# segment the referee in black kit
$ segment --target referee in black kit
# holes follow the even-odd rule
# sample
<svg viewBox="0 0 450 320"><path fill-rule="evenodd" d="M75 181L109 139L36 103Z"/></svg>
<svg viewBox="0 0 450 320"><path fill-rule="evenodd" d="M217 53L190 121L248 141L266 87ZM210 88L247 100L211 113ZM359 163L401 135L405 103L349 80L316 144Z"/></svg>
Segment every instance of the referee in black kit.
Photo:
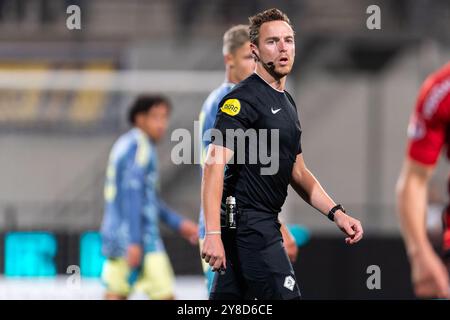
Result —
<svg viewBox="0 0 450 320"><path fill-rule="evenodd" d="M251 47L257 62L255 73L237 85L220 103L214 128L224 139L212 138L213 142L209 147L202 183L202 202L205 214L206 234L201 256L217 271L209 299L300 299L300 293L292 266L283 246L278 215L286 198L289 183L306 202L333 221L346 235L346 244L354 244L361 240L363 232L360 222L346 214L344 208L333 201L305 165L300 141L301 129L295 103L285 88L286 78L293 66L295 54L294 32L288 17L278 9L270 9L250 17L250 33ZM278 170L271 174L262 173L268 166L258 159L254 164L250 160L258 151L245 136L244 151L236 141L251 130L258 131L256 143L267 150L267 154L277 157ZM237 204L236 229L230 228L225 220L229 204ZM278 132L278 141L263 141L259 133L261 129ZM239 162L239 152L244 152L244 162Z"/></svg>

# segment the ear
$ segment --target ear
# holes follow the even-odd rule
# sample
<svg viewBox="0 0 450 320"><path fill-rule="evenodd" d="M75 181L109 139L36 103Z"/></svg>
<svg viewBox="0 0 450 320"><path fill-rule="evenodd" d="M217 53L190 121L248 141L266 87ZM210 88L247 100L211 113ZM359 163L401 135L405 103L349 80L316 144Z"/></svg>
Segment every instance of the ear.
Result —
<svg viewBox="0 0 450 320"><path fill-rule="evenodd" d="M251 43L250 43L250 47L253 55L255 59L255 61L258 61L259 53L258 47L255 44Z"/></svg>
<svg viewBox="0 0 450 320"><path fill-rule="evenodd" d="M229 53L228 53L224 55L224 61L225 65L229 66L231 68L235 67L234 66L234 62L233 55Z"/></svg>
<svg viewBox="0 0 450 320"><path fill-rule="evenodd" d="M142 127L144 125L146 117L146 113L141 112L136 115L135 121L135 125L139 126L137 127Z"/></svg>

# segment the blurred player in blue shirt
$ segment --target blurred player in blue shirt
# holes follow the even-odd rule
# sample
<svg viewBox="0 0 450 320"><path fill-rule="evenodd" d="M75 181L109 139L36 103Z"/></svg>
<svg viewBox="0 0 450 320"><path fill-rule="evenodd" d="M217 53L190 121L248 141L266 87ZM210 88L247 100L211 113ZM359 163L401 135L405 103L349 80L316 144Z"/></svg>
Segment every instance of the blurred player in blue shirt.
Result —
<svg viewBox="0 0 450 320"><path fill-rule="evenodd" d="M180 216L165 205L159 196L158 156L155 144L161 140L167 130L170 108L168 100L158 96L140 96L129 110L129 121L133 128L119 138L114 145L110 154L104 191L105 203L105 211L101 229L103 254L108 258L103 268L102 277L107 289L106 299L126 299L133 289L145 292L150 299L174 299L174 274L160 235L159 224L160 219L194 245L197 241L198 228L196 224Z"/></svg>
<svg viewBox="0 0 450 320"><path fill-rule="evenodd" d="M201 160L201 167L203 168L206 157L208 147L210 143L210 138L207 134L207 130L212 129L215 121L219 104L223 97L230 92L235 85L251 75L254 72L256 65L250 46L249 29L248 25L237 25L226 31L223 38L223 52L225 68L225 82L211 93L203 104L199 117L200 126ZM286 250L289 257L292 262L296 261L298 250L296 240L283 223L281 229ZM213 273L210 266L202 259L203 270L206 278L208 291L210 291L214 274ZM200 249L201 252L203 240L205 236L205 229L203 211L201 207L199 218L199 227Z"/></svg>

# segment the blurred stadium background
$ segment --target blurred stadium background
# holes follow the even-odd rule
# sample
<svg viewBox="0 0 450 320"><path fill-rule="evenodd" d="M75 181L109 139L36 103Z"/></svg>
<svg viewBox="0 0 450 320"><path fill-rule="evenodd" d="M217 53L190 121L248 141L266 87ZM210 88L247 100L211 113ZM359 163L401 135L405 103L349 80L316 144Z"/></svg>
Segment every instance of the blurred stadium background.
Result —
<svg viewBox="0 0 450 320"><path fill-rule="evenodd" d="M199 168L195 165L173 165L169 154L176 142L170 141L170 132L178 127L193 131L193 124L208 93L222 82L224 77L221 44L223 32L232 25L247 22L247 17L262 9L277 7L288 13L296 30L297 60L287 86L299 105L306 162L333 197L362 221L366 231L365 241L354 248L347 248L338 230L291 193L281 216L285 222L300 224L310 229L311 239L301 250L295 267L303 294L307 298L412 298L408 266L396 219L394 189L404 153L407 123L420 85L427 74L450 59L450 2L446 0L286 0L282 1L194 0L71 0L0 0L0 299L53 298L69 299L102 298L103 291L98 275L102 260L97 232L103 213L103 188L106 160L112 143L127 127L124 117L129 104L138 93L164 93L174 105L169 134L160 148L163 199L187 216L197 220L200 195ZM201 299L206 298L197 249L163 228L164 239L176 273L178 298ZM435 175L429 228L439 234L438 210L446 201L446 168L442 164ZM81 30L68 30L66 8L73 3L81 7ZM381 8L381 30L368 30L366 8L375 3ZM378 265L381 270L381 290L369 290L366 286L368 265ZM81 290L67 285L67 268L72 265L80 266L82 278Z"/></svg>

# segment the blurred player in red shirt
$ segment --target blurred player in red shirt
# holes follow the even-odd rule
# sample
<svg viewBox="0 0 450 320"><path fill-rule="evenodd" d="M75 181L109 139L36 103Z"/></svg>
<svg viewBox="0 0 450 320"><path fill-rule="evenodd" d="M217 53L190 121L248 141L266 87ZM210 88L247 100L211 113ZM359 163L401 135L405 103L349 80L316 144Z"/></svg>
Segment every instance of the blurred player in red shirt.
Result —
<svg viewBox="0 0 450 320"><path fill-rule="evenodd" d="M415 294L420 297L450 298L449 276L445 264L450 268L450 205L444 210L443 217L444 226L443 249L444 263L435 252L427 236L426 225L426 217L427 197L430 179L435 168L441 150L445 147L447 157L450 161L450 61L447 64L428 77L421 87L415 109L408 128L408 145L406 158L397 185L397 195L398 211L407 252L411 265L412 278ZM450 193L450 180L449 182L449 195Z"/></svg>

